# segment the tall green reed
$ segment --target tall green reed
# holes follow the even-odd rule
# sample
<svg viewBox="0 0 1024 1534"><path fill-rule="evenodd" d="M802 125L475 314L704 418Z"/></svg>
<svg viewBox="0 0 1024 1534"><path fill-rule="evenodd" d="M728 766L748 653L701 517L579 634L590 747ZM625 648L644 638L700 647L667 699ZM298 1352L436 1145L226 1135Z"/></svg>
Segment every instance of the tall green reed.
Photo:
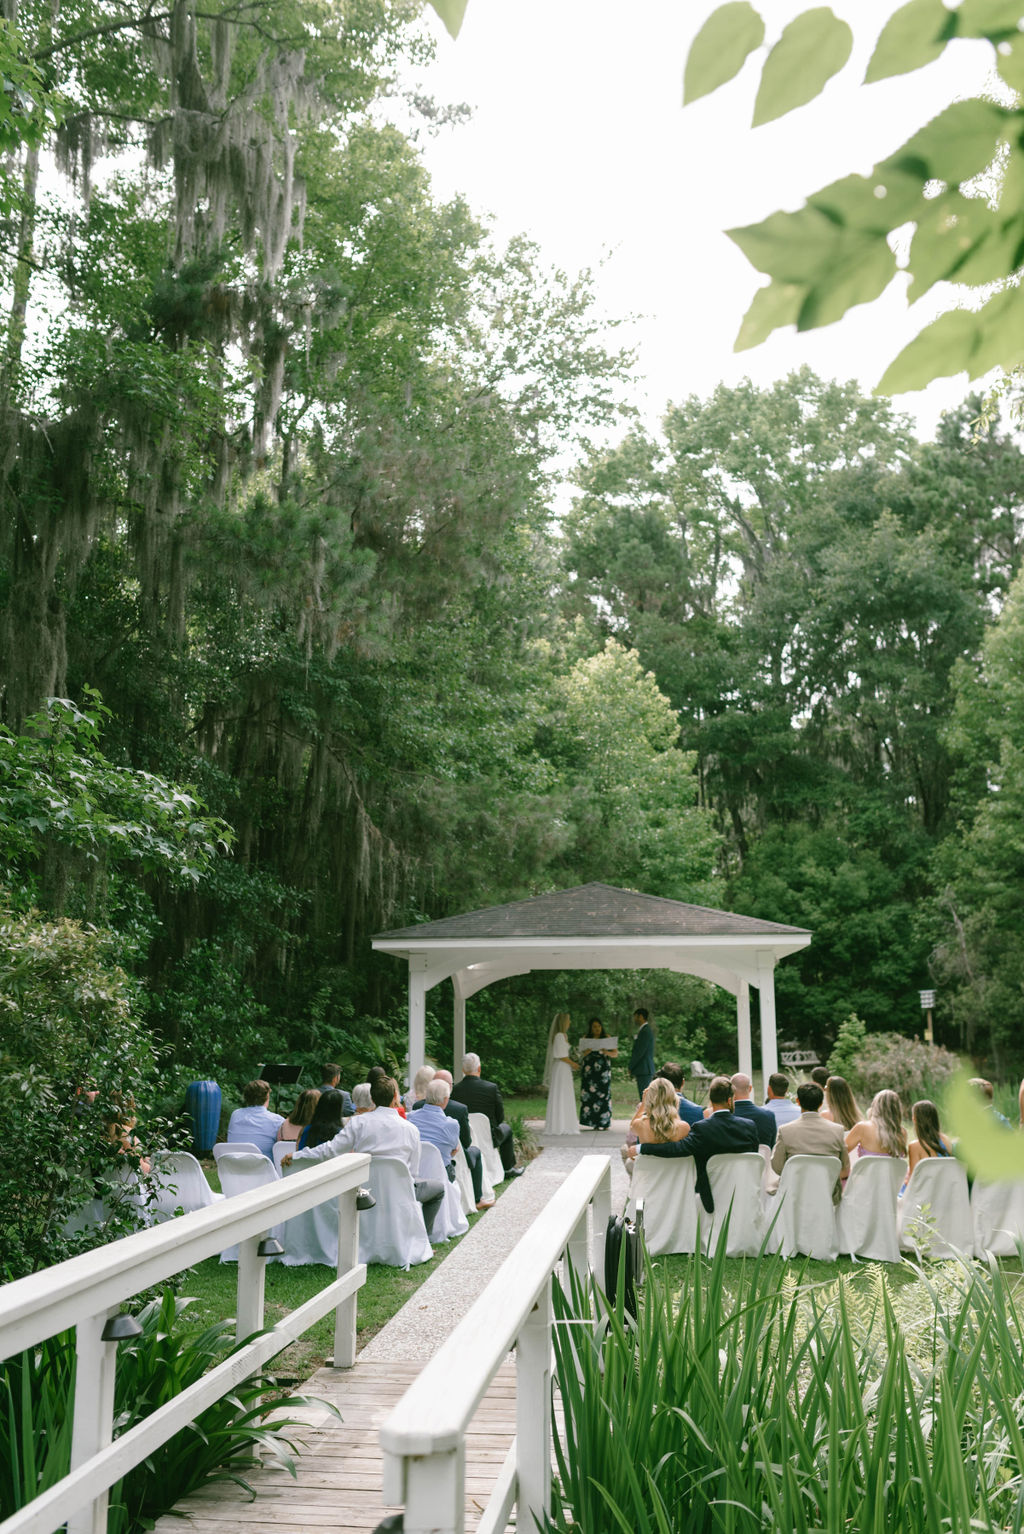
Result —
<svg viewBox="0 0 1024 1534"><path fill-rule="evenodd" d="M563 1534L745 1534L771 1528L806 1534L847 1530L854 1534L965 1534L969 1531L1020 1531L1024 1524L1024 1331L1016 1300L998 1266L947 1268L940 1285L923 1280L920 1292L931 1309L931 1349L909 1348L884 1278L874 1285L871 1314L865 1318L860 1297L853 1303L846 1280L818 1285L802 1270L765 1255L744 1264L738 1284L721 1245L717 1257L692 1256L678 1291L648 1262L642 1303L634 1325L617 1305L597 1330L578 1323L590 1314L591 1296L575 1275L554 1297L556 1378L565 1420L556 1437L557 1481L549 1527Z"/></svg>

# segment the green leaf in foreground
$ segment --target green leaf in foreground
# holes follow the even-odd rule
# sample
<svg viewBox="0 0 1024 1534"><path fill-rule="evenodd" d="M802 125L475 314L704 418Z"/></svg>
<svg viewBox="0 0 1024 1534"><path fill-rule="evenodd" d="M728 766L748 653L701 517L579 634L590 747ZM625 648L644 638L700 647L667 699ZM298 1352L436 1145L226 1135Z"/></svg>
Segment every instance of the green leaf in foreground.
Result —
<svg viewBox="0 0 1024 1534"><path fill-rule="evenodd" d="M746 0L731 0L714 12L702 26L690 48L685 67L683 101L687 104L709 93L736 76L751 52L764 41L764 21Z"/></svg>
<svg viewBox="0 0 1024 1534"><path fill-rule="evenodd" d="M897 356L884 373L876 392L893 394L925 387L932 379L965 371L971 379L980 377L995 367L1010 369L1024 362L1024 295L1019 288L1014 287L998 294L977 311L955 310L945 313L925 328Z"/></svg>
<svg viewBox="0 0 1024 1534"><path fill-rule="evenodd" d="M787 26L766 60L755 105L753 123L755 127L776 119L816 97L830 78L844 66L852 49L853 35L848 24L836 17L829 7L819 7L803 13Z"/></svg>
<svg viewBox="0 0 1024 1534"><path fill-rule="evenodd" d="M958 1139L957 1152L974 1176L986 1181L1002 1181L1024 1178L1024 1138L1009 1132L993 1115L990 1109L962 1071L953 1080L945 1097L944 1116L949 1133Z"/></svg>
<svg viewBox="0 0 1024 1534"><path fill-rule="evenodd" d="M865 83L870 83L921 68L940 56L955 24L954 16L940 0L911 0L889 18L878 40L865 74Z"/></svg>
<svg viewBox="0 0 1024 1534"><path fill-rule="evenodd" d="M453 38L457 37L462 24L467 6L469 0L429 0L432 6L443 22L448 32Z"/></svg>

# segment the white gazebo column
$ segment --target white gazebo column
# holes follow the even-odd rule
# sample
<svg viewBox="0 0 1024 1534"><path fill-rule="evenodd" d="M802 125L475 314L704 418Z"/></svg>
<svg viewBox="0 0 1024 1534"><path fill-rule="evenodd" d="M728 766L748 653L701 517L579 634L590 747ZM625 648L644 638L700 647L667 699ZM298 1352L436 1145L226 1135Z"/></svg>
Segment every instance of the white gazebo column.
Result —
<svg viewBox="0 0 1024 1534"><path fill-rule="evenodd" d="M466 1051L466 998L461 993L457 981L455 985L453 1019L453 1074L456 1082L462 1079L461 1061Z"/></svg>
<svg viewBox="0 0 1024 1534"><path fill-rule="evenodd" d="M752 1054L749 983L745 980L740 980L736 999L737 1013L738 1068L740 1072L752 1076Z"/></svg>
<svg viewBox="0 0 1024 1534"><path fill-rule="evenodd" d="M416 1072L424 1063L425 1051L425 996L430 983L427 971L427 961L419 957L411 957L409 961L408 1012L408 1084L410 1088Z"/></svg>
<svg viewBox="0 0 1024 1534"><path fill-rule="evenodd" d="M760 1014L762 1068L765 1084L769 1075L774 1074L778 1068L774 981L775 955L769 950L757 950L757 960Z"/></svg>

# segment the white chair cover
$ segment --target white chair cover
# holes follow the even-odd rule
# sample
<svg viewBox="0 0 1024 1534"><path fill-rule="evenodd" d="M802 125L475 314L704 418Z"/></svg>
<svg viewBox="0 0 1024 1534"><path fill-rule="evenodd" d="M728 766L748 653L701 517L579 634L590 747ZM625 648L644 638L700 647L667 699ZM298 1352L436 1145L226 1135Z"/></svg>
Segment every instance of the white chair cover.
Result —
<svg viewBox="0 0 1024 1534"><path fill-rule="evenodd" d="M359 1214L359 1261L366 1264L379 1263L403 1269L430 1260L433 1254L425 1226L422 1207L416 1199L412 1179L405 1163L396 1159L372 1156L367 1183L376 1200L375 1208Z"/></svg>
<svg viewBox="0 0 1024 1534"><path fill-rule="evenodd" d="M434 1220L433 1228L429 1233L432 1244L437 1244L465 1234L469 1228L469 1223L462 1209L461 1198L457 1184L448 1180L441 1152L436 1145L423 1141L420 1150L419 1175L421 1179L441 1182L445 1190L444 1200Z"/></svg>
<svg viewBox="0 0 1024 1534"><path fill-rule="evenodd" d="M493 1145L490 1121L483 1113L472 1113L468 1114L473 1143L480 1149L482 1157L484 1182L491 1185L490 1198L494 1196L493 1189L505 1179L505 1173L498 1150ZM485 1200L489 1197L486 1188L482 1195Z"/></svg>
<svg viewBox="0 0 1024 1534"><path fill-rule="evenodd" d="M279 1175L270 1159L255 1148L248 1152L223 1153L217 1160L218 1172L224 1196L231 1197L277 1181ZM221 1253L220 1262L238 1261L238 1246L234 1245ZM284 1224L279 1224L266 1233L280 1240L283 1236Z"/></svg>
<svg viewBox="0 0 1024 1534"><path fill-rule="evenodd" d="M831 1193L842 1169L839 1157L807 1154L789 1157L784 1164L777 1193L766 1208L766 1221L775 1223L769 1238L768 1249L789 1258L801 1253L823 1261L834 1261L838 1254L837 1220Z"/></svg>
<svg viewBox="0 0 1024 1534"><path fill-rule="evenodd" d="M900 1247L922 1258L945 1258L959 1255L970 1256L974 1255L974 1230L965 1168L955 1157L928 1157L917 1163L899 1205L898 1230Z"/></svg>
<svg viewBox="0 0 1024 1534"><path fill-rule="evenodd" d="M840 1251L850 1256L895 1263L901 1262L897 1229L898 1194L907 1170L906 1160L894 1157L861 1155L856 1159L850 1172L839 1208L837 1224Z"/></svg>
<svg viewBox="0 0 1024 1534"><path fill-rule="evenodd" d="M274 1143L273 1150L273 1162L278 1175L284 1175L284 1170L281 1163L285 1155L294 1155L297 1149L297 1141L282 1141Z"/></svg>
<svg viewBox="0 0 1024 1534"><path fill-rule="evenodd" d="M148 1206L149 1212L155 1222L162 1222L180 1213L188 1213L211 1205L225 1197L211 1188L197 1159L188 1152L159 1152L154 1153L149 1181L153 1196Z"/></svg>
<svg viewBox="0 0 1024 1534"><path fill-rule="evenodd" d="M229 1142L214 1144L212 1152L214 1158L217 1163L223 1155L249 1153L262 1154L259 1147L252 1142Z"/></svg>
<svg viewBox="0 0 1024 1534"><path fill-rule="evenodd" d="M708 1159L707 1168L715 1208L713 1216L700 1207L701 1238L704 1250L709 1253L717 1251L728 1214L727 1256L734 1257L757 1254L760 1250L765 1232L763 1197L764 1160L759 1152L717 1154Z"/></svg>
<svg viewBox="0 0 1024 1534"><path fill-rule="evenodd" d="M280 1260L286 1266L323 1264L336 1269L338 1257L339 1222L337 1198L329 1198L326 1202L289 1219L284 1224L281 1239L286 1251ZM298 1175L309 1169L310 1163L297 1162L282 1170L283 1177Z"/></svg>
<svg viewBox="0 0 1024 1534"><path fill-rule="evenodd" d="M696 1166L693 1158L663 1158L638 1154L633 1166L627 1211L631 1217L635 1214L637 1202L642 1200L644 1209L644 1237L647 1250L652 1256L677 1252L696 1251L698 1207L695 1185Z"/></svg>
<svg viewBox="0 0 1024 1534"><path fill-rule="evenodd" d="M476 1204L473 1189L472 1174L463 1147L459 1144L455 1158L456 1182L459 1192L462 1211L467 1215L475 1210ZM493 1199L493 1188L490 1195Z"/></svg>
<svg viewBox="0 0 1024 1534"><path fill-rule="evenodd" d="M1024 1181L1002 1181L994 1183L975 1181L970 1196L976 1250L978 1254L989 1253L998 1256L1016 1256L1019 1242L1024 1241Z"/></svg>

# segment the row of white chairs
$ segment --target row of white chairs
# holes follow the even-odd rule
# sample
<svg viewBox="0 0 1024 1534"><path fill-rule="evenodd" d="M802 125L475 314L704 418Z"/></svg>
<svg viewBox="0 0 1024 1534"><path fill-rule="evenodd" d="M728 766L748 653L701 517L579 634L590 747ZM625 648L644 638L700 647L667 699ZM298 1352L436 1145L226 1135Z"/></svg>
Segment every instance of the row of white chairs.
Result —
<svg viewBox="0 0 1024 1534"><path fill-rule="evenodd" d="M840 1254L895 1263L906 1253L921 1258L1015 1254L1024 1238L1024 1182L968 1185L963 1165L953 1158L929 1158L918 1163L902 1197L898 1194L906 1173L906 1163L893 1157L860 1157L853 1163L840 1204L833 1204L832 1193L841 1168L837 1157L801 1155L787 1159L774 1196L764 1193L764 1160L756 1152L711 1157L707 1168L716 1212L708 1215L696 1194L694 1160L639 1156L634 1164L629 1209L643 1201L645 1243L652 1256L672 1252L715 1251L724 1234L728 1256L755 1255L767 1240L767 1249L789 1258L800 1254L831 1261Z"/></svg>
<svg viewBox="0 0 1024 1534"><path fill-rule="evenodd" d="M457 1161L457 1181L449 1182L438 1147L424 1142L420 1147L419 1176L443 1184L445 1195L430 1232L426 1230L422 1206L416 1198L412 1178L404 1163L390 1158L372 1157L367 1183L376 1205L360 1215L360 1261L384 1263L404 1268L431 1258L431 1243L438 1244L466 1233L468 1228L458 1162L462 1163L470 1207L474 1207L469 1169L461 1149ZM275 1181L282 1175L302 1174L302 1162L283 1169L280 1162L294 1149L294 1145L276 1144L272 1162L255 1146L236 1141L214 1147L223 1194L213 1193L197 1160L188 1153L157 1153L151 1180L156 1196L147 1206L147 1215L159 1221ZM286 1265L337 1264L338 1222L336 1207L327 1203L295 1217L269 1231L286 1248L279 1260ZM221 1261L238 1261L236 1246L222 1252Z"/></svg>

